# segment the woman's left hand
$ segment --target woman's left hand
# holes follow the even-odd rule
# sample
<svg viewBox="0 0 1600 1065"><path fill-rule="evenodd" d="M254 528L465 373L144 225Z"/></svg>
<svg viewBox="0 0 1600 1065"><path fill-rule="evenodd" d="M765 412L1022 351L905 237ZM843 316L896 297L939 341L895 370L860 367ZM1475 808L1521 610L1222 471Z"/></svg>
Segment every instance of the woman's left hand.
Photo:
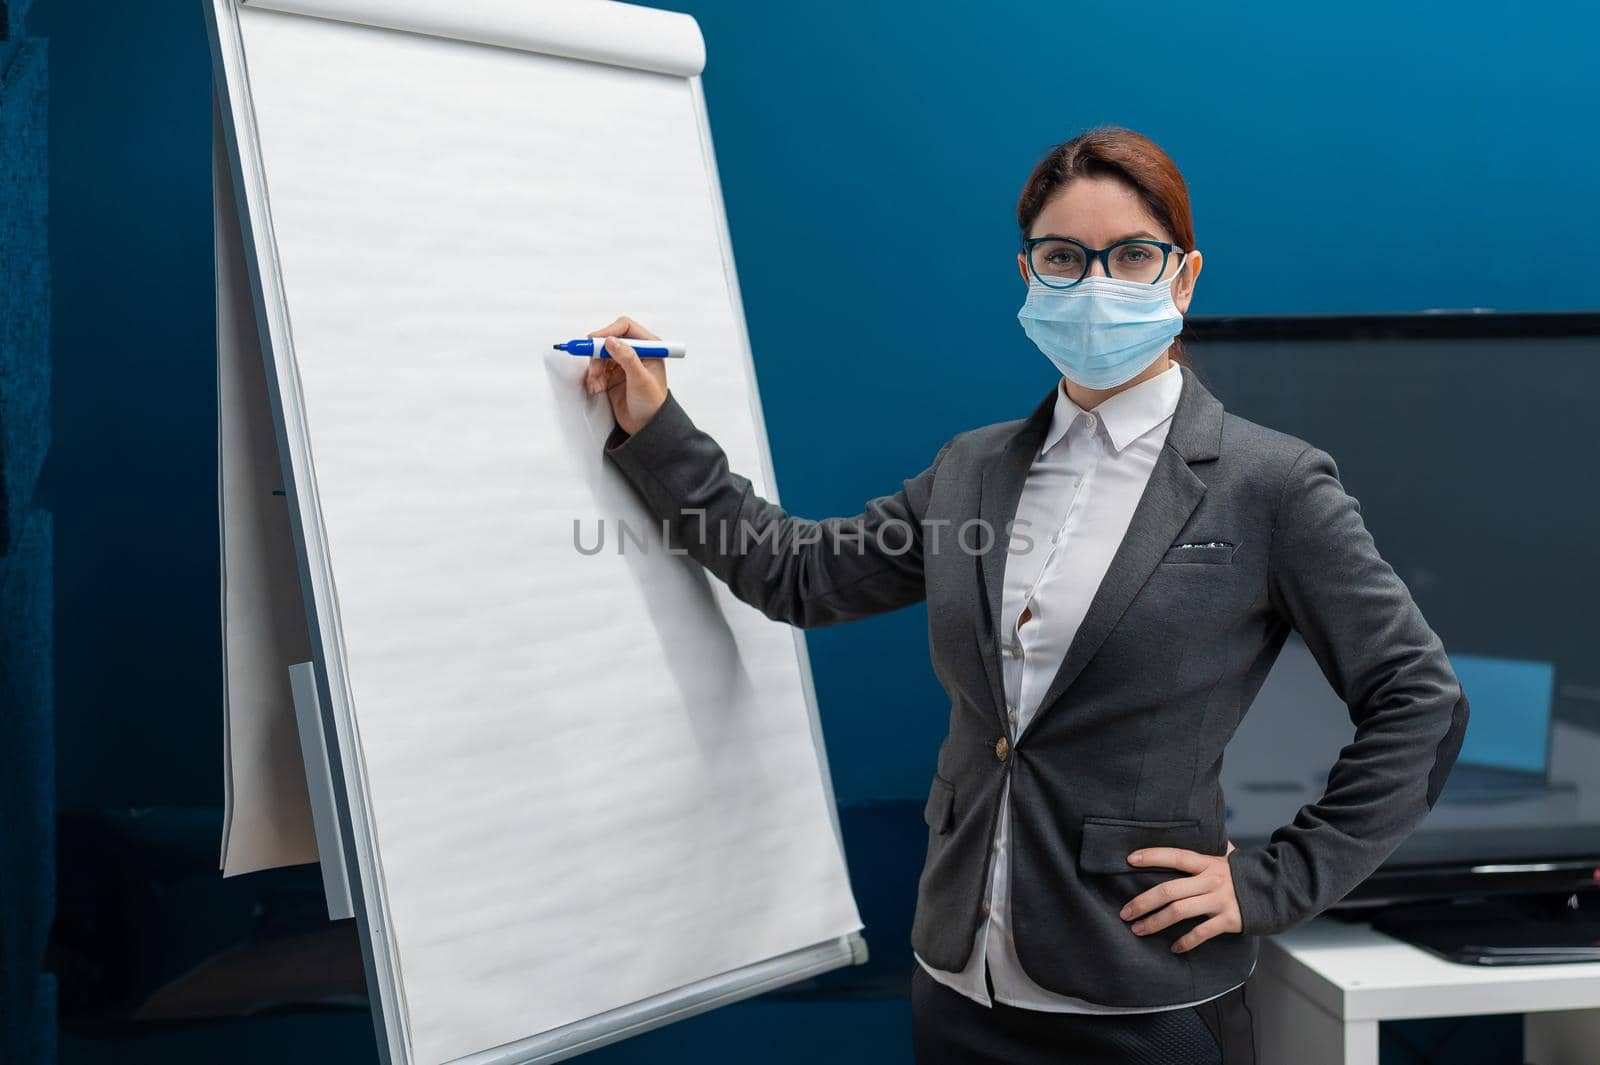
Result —
<svg viewBox="0 0 1600 1065"><path fill-rule="evenodd" d="M1219 934L1241 931L1241 919L1227 857L1236 847L1229 841L1225 855L1219 856L1173 847L1151 847L1132 852L1127 859L1131 865L1147 868L1172 868L1193 874L1187 877L1168 880L1134 897L1119 914L1125 920L1133 920L1132 930L1138 935L1147 935L1183 919L1207 915L1211 916L1179 938L1171 947L1173 952L1185 952Z"/></svg>

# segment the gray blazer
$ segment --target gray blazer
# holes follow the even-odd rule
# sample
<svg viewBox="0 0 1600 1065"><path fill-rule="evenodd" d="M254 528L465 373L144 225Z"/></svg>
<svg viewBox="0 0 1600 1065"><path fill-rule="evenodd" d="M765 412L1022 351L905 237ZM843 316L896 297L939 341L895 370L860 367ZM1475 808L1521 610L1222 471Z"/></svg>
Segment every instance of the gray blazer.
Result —
<svg viewBox="0 0 1600 1065"><path fill-rule="evenodd" d="M1462 744L1469 708L1441 644L1396 574L1380 556L1329 455L1304 442L1231 415L1187 369L1168 438L1122 542L1034 718L1019 737L1007 734L998 631L1006 545L1025 475L1050 423L1054 390L1025 418L964 431L946 443L928 468L853 516L814 521L792 516L758 495L672 397L636 435L613 429L605 451L668 529L668 537L766 616L805 628L851 620L927 600L931 664L949 699L949 725L924 809L929 841L911 937L914 949L937 969L961 970L968 961L983 906L1003 782L1012 779L1012 905L1018 955L1028 975L1048 990L1114 1006L1160 1006L1218 994L1247 977L1258 953L1258 937L1300 925L1337 901L1378 867L1434 805ZM1190 918L1141 938L1117 914L1123 904L1152 885L1187 873L1130 868L1124 857L1139 846L1170 845L1221 856L1227 843L1219 774L1225 746L1263 682L1291 627L1301 634L1356 724L1355 739L1339 752L1323 795L1258 847L1238 848L1228 857L1244 928L1175 955L1169 945L1203 918Z"/></svg>

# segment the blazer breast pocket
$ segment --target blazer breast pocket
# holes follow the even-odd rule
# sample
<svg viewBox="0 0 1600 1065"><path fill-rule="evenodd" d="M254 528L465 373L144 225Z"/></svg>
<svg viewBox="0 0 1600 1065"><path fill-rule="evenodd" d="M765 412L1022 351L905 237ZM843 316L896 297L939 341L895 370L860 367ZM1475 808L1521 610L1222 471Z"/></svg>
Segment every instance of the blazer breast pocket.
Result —
<svg viewBox="0 0 1600 1065"><path fill-rule="evenodd" d="M1213 564L1231 564L1237 547L1235 543L1224 541L1208 541L1206 542L1186 542L1174 545L1168 549L1162 559L1162 565Z"/></svg>

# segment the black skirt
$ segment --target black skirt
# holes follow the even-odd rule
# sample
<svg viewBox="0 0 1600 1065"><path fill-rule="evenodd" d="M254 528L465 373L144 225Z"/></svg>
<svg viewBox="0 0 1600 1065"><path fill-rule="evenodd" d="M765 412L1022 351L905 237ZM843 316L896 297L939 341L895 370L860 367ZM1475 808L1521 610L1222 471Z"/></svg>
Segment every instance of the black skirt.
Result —
<svg viewBox="0 0 1600 1065"><path fill-rule="evenodd" d="M1059 1013L1014 1007L997 1002L987 1008L933 979L919 963L913 965L912 985L913 1041L917 1065L1216 1065L1255 1065L1253 1022L1247 1000L1250 982L1199 1005L1146 1013L1112 1014Z"/></svg>

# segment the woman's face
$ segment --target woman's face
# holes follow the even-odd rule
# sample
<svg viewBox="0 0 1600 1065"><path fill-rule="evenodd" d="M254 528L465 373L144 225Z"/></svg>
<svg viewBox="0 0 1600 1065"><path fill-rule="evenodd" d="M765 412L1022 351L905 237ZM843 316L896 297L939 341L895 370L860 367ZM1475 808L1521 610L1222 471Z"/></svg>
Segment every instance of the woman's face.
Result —
<svg viewBox="0 0 1600 1065"><path fill-rule="evenodd" d="M1136 192L1127 184L1114 178L1098 175L1075 178L1048 201L1033 223L1028 237L1054 236L1072 238L1092 248L1105 248L1121 239L1144 238L1175 243L1174 238L1148 213ZM1180 313L1187 313L1201 265L1201 254L1191 250L1183 259L1179 274L1173 285L1173 300ZM1019 252L1017 259L1024 284L1032 280L1026 258ZM1090 263L1089 275L1105 276L1102 263L1096 260ZM1169 264L1163 278L1172 278L1174 267Z"/></svg>

